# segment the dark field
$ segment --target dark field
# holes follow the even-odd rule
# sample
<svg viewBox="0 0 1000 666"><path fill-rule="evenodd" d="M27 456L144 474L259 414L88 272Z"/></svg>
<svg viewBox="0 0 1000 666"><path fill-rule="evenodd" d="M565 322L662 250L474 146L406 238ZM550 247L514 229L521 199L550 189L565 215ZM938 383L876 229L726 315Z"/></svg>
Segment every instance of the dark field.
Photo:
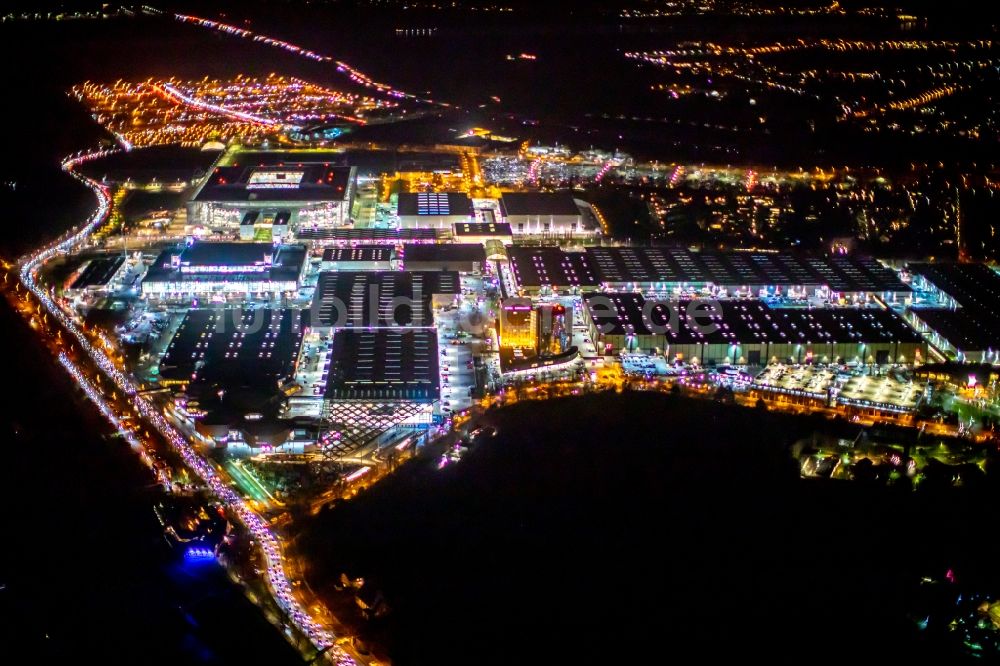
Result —
<svg viewBox="0 0 1000 666"><path fill-rule="evenodd" d="M660 655L698 655L697 660L770 657L782 662L805 655L899 658L949 654L945 645L917 633L911 620L920 576L941 576L951 567L964 582L995 589L996 580L980 577L999 548L987 534L990 512L984 500L995 495L995 488L931 493L801 481L787 448L822 422L665 396L641 393L521 404L485 417L501 431L451 468L415 462L355 500L318 516L299 541L314 564L310 577L314 588L330 591L341 572L362 576L385 596L391 613L364 626L369 637L384 643L398 664L455 663L592 663Z"/></svg>

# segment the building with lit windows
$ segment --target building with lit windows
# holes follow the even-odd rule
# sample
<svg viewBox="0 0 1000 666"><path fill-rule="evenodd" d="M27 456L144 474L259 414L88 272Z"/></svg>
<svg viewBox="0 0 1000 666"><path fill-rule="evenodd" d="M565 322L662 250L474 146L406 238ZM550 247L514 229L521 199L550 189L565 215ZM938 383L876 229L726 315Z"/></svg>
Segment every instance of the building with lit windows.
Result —
<svg viewBox="0 0 1000 666"><path fill-rule="evenodd" d="M242 238L249 236L259 240L268 228L275 234L286 233L293 236L302 231L333 229L349 224L356 191L357 172L355 167L332 166L328 163L278 163L257 166L236 164L215 167L187 205L188 224L219 231L239 232Z"/></svg>
<svg viewBox="0 0 1000 666"><path fill-rule="evenodd" d="M500 311L499 341L501 348L522 348L534 351L537 347L538 341L538 326L537 313L530 298L508 298L503 301Z"/></svg>
<svg viewBox="0 0 1000 666"><path fill-rule="evenodd" d="M305 266L306 248L298 245L273 245L269 243L195 242L164 250L159 254L147 271L141 283L141 295L152 298L179 298L197 296L247 297L254 296L275 297L296 291L300 284Z"/></svg>
<svg viewBox="0 0 1000 666"><path fill-rule="evenodd" d="M588 203L576 200L570 193L512 192L503 194L499 202L499 208L501 221L509 224L514 235L569 237L584 235L599 235L599 229L596 222L584 217L583 211L588 208Z"/></svg>
<svg viewBox="0 0 1000 666"><path fill-rule="evenodd" d="M505 378L526 377L539 372L545 372L554 375L573 372L579 359L578 349L571 345L572 320L570 312L563 305L556 303L535 304L528 298L508 298L502 302L500 310L499 337L499 353L500 369Z"/></svg>

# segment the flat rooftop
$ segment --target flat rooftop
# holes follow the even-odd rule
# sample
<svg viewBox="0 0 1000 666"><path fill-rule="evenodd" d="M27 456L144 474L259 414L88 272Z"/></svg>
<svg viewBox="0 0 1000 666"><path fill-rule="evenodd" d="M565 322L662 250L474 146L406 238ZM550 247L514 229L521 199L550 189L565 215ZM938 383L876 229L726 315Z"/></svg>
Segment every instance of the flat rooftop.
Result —
<svg viewBox="0 0 1000 666"><path fill-rule="evenodd" d="M928 308L912 309L911 312L960 351L966 352L975 351L1000 350L1000 325L991 324L965 307L955 310L944 308Z"/></svg>
<svg viewBox="0 0 1000 666"><path fill-rule="evenodd" d="M471 217L473 213L472 201L467 194L459 192L423 192L419 193L400 193L398 197L397 214L401 216L414 216L418 217L431 216L456 216Z"/></svg>
<svg viewBox="0 0 1000 666"><path fill-rule="evenodd" d="M452 271L338 271L321 273L315 290L312 310L316 325L323 326L363 328L368 327L433 327L431 300L434 295L455 295L461 293L459 274Z"/></svg>
<svg viewBox="0 0 1000 666"><path fill-rule="evenodd" d="M576 204L572 195L568 193L515 192L517 193L504 193L499 201L503 216L520 215L544 215L577 216L581 215L580 210Z"/></svg>
<svg viewBox="0 0 1000 666"><path fill-rule="evenodd" d="M180 264L193 267L236 266L264 265L273 260L277 252L275 246L269 243L209 242L197 242L181 250L180 254Z"/></svg>
<svg viewBox="0 0 1000 666"><path fill-rule="evenodd" d="M451 262L477 262L484 263L486 259L485 250L483 244L404 244L402 257L404 265L408 262L421 262L426 263L440 262L444 263Z"/></svg>
<svg viewBox="0 0 1000 666"><path fill-rule="evenodd" d="M709 283L720 286L733 287L760 285L788 287L795 286L827 286L836 292L879 291L911 291L893 271L871 258L851 256L801 256L783 253L724 252L716 251L693 252L685 247L593 247L586 250L602 283Z"/></svg>
<svg viewBox="0 0 1000 666"><path fill-rule="evenodd" d="M307 162L289 163L279 162L271 165L237 165L216 167L203 187L197 193L194 200L200 202L304 202L343 201L348 193L352 170L350 167L334 166L327 163L311 163Z"/></svg>
<svg viewBox="0 0 1000 666"><path fill-rule="evenodd" d="M192 309L188 311L168 346L159 366L161 378L174 381L205 382L222 386L271 386L292 375L301 342L307 312L301 310L260 308L251 310L233 309Z"/></svg>
<svg viewBox="0 0 1000 666"><path fill-rule="evenodd" d="M900 317L892 311L877 309L772 309L760 300L688 301L657 301L648 307L642 294L629 292L584 295L584 304L594 321L611 335L664 335L672 342L678 344L706 343L711 344L836 344L894 342L921 342L922 338ZM693 302L702 314L695 322L688 319L689 307ZM671 326L671 316L676 315L676 324ZM704 332L701 328L715 328L713 332Z"/></svg>
<svg viewBox="0 0 1000 666"><path fill-rule="evenodd" d="M493 223L456 223L454 226L454 234L456 238L469 237L478 237L487 236L508 237L512 235L512 230L509 223L491 222Z"/></svg>
<svg viewBox="0 0 1000 666"><path fill-rule="evenodd" d="M325 248L322 259L325 262L388 262L392 259L393 247L386 245L358 245L360 246L341 248L343 247Z"/></svg>
<svg viewBox="0 0 1000 666"><path fill-rule="evenodd" d="M518 285L525 287L537 287L546 286L559 288L596 286L599 282L588 253L579 252L565 252L557 247L531 247L513 246L507 248L507 254L510 260L510 266Z"/></svg>
<svg viewBox="0 0 1000 666"><path fill-rule="evenodd" d="M962 307L970 310L986 325L1000 320L1000 274L984 264L964 263L922 263L909 265L913 273L920 275L951 297Z"/></svg>
<svg viewBox="0 0 1000 666"><path fill-rule="evenodd" d="M305 246L293 245L275 246L269 243L197 242L189 246L170 248L163 251L149 268L143 282L199 281L297 281L306 258Z"/></svg>
<svg viewBox="0 0 1000 666"><path fill-rule="evenodd" d="M438 342L435 330L428 328L353 330L341 329L335 332L332 343L325 397L332 400L394 400L420 402L432 402L440 397L438 362Z"/></svg>
<svg viewBox="0 0 1000 666"><path fill-rule="evenodd" d="M336 151L311 149L267 150L246 150L242 149L224 156L220 164L224 166L250 165L265 166L279 166L287 164L310 163L336 164L344 159L344 154Z"/></svg>
<svg viewBox="0 0 1000 666"><path fill-rule="evenodd" d="M337 242L397 244L408 241L417 241L434 242L444 234L444 230L432 229L409 229L344 228L340 229L299 229L295 235L301 240L325 240Z"/></svg>
<svg viewBox="0 0 1000 666"><path fill-rule="evenodd" d="M98 257L90 260L83 270L70 285L69 289L81 289L106 285L124 263L124 255L113 255L115 256Z"/></svg>

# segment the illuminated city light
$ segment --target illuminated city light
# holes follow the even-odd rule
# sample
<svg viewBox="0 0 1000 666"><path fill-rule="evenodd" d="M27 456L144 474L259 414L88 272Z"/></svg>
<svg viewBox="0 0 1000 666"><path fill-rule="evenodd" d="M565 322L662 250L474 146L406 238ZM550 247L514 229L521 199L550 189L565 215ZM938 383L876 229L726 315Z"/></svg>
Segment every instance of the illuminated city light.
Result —
<svg viewBox="0 0 1000 666"><path fill-rule="evenodd" d="M141 82L118 81L112 84L88 82L72 87L71 94L90 109L93 119L113 133L123 149L177 143L186 146L198 147L209 141L259 143L275 133L295 133L306 127L345 122L357 125L366 125L365 115L391 111L398 103L343 92L313 84L297 78L272 75L263 79L241 76L226 80L205 79L189 81L151 79Z"/></svg>
<svg viewBox="0 0 1000 666"><path fill-rule="evenodd" d="M109 342L102 339L100 346L92 344L87 334L78 326L74 315L64 310L37 282L37 273L44 263L55 256L79 246L110 214L111 198L106 187L76 171L76 167L85 162L109 155L116 151L97 151L75 155L63 161L64 170L94 192L98 202L97 208L84 225L46 247L21 259L19 275L23 284L76 341L95 364L129 400L136 412L150 424L181 457L190 470L205 483L215 496L236 515L259 543L267 565L266 575L276 603L286 612L290 621L335 663L341 666L356 664L349 654L336 644L336 637L313 620L296 599L284 569L280 543L264 519L234 490L219 475L211 463L202 458L190 442L163 416L150 399L143 395L128 374L120 369L102 348ZM82 381L81 385L111 424L123 431L120 421L114 418L103 399L88 383ZM59 361L79 383L83 378L82 373L64 354Z"/></svg>

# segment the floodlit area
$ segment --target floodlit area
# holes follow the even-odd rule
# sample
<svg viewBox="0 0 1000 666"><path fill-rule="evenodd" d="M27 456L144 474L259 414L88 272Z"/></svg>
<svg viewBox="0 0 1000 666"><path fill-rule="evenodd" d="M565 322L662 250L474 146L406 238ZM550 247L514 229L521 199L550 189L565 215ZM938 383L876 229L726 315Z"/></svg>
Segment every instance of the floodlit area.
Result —
<svg viewBox="0 0 1000 666"><path fill-rule="evenodd" d="M925 392L926 385L918 382L901 380L887 374L882 376L863 375L851 377L839 392L837 401L848 406L903 413L912 412L917 408Z"/></svg>
<svg viewBox="0 0 1000 666"><path fill-rule="evenodd" d="M938 306L953 306L942 269L937 292L889 262L846 252L816 255L769 250L721 250L666 244L635 245L610 239L601 214L572 190L558 192L537 186L540 180L583 177L598 182L629 168L629 156L592 151L583 158L558 150L518 149L517 159L461 154L462 170L424 177L421 171L361 175L342 153L321 149L274 149L260 144L275 131L294 132L308 125L362 122L394 104L279 77L261 80L239 77L230 81L155 81L78 86L74 92L125 147L239 141L258 145L230 149L192 186L183 211L165 212L156 233L128 235L113 215L118 202L110 188L88 179L103 205L91 228L99 231L100 246L88 235L36 259L39 272L53 256L57 288L40 296L73 328L87 323L94 356L130 395L143 395L140 408L219 495L229 499L267 545L266 520L287 521L292 504L315 513L364 489L430 448L445 467L482 439L484 411L492 406L600 391L661 391L728 401L737 406L850 417L848 423L915 425L930 403L929 381L913 374L937 352L939 335L915 326L911 306L933 292ZM933 403L934 432L974 438L972 409L988 414L996 395L985 390ZM286 590L283 570L270 563L268 572L281 606L317 645L331 638ZM722 186L739 180L740 171L708 168L675 175ZM830 456L803 463L803 475L846 474ZM701 329L697 315L707 302L709 330ZM963 412L958 426L945 421L947 410ZM281 562L280 550L268 550L268 562Z"/></svg>
<svg viewBox="0 0 1000 666"><path fill-rule="evenodd" d="M770 391L789 395L810 397L823 400L827 400L838 377L838 370L817 366L788 366L781 364L775 364L768 367L755 378L752 384L752 388L765 391Z"/></svg>
<svg viewBox="0 0 1000 666"><path fill-rule="evenodd" d="M90 110L95 120L115 135L125 147L138 147L165 144L200 146L209 141L226 142L236 139L253 145L280 130L300 130L305 127L334 123L365 124L365 115L395 106L394 102L348 93L317 85L297 78L272 75L263 79L240 76L226 80L208 79L185 81L174 79L151 79L139 82L118 81L111 84L88 82L73 87L71 93Z"/></svg>

